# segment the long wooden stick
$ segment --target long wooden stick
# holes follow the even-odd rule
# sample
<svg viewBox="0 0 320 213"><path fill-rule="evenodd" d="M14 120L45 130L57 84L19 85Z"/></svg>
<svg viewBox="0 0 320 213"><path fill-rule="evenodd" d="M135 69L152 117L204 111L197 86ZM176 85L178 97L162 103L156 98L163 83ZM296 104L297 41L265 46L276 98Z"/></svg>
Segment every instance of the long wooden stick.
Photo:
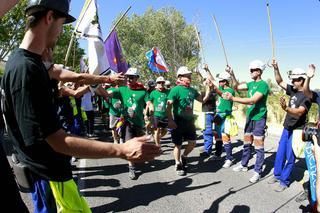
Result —
<svg viewBox="0 0 320 213"><path fill-rule="evenodd" d="M194 28L196 32L198 42L199 48L200 49L203 61L204 65L206 62L205 60L203 48L200 36L200 33L197 29L196 25L194 25Z"/></svg>
<svg viewBox="0 0 320 213"><path fill-rule="evenodd" d="M226 64L228 67L229 65L228 60L226 52L222 38L219 28L218 24L217 23L216 19L214 15L212 15L213 20L218 36L223 50L225 58Z"/></svg>
<svg viewBox="0 0 320 213"><path fill-rule="evenodd" d="M123 19L129 11L131 8L131 6L128 7L128 8L124 13L118 20L112 28L105 40L105 41L109 38L111 34L118 25Z"/></svg>
<svg viewBox="0 0 320 213"><path fill-rule="evenodd" d="M272 48L272 58L274 61L275 57L275 45L273 33L272 26L270 11L269 4L268 2L266 6L267 6L267 9L268 19L270 34L270 36Z"/></svg>

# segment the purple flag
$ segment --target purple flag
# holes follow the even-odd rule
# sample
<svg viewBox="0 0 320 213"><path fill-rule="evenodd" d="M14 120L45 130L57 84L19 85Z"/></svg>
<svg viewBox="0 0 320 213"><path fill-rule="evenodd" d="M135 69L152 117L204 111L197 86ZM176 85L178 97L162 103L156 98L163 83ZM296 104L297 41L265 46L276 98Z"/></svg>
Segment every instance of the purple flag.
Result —
<svg viewBox="0 0 320 213"><path fill-rule="evenodd" d="M116 32L115 29L110 35L106 41L104 42L105 44L106 53L110 66L110 68L114 71L118 73L124 73L127 71L128 67L128 65L124 57L123 57L121 45Z"/></svg>

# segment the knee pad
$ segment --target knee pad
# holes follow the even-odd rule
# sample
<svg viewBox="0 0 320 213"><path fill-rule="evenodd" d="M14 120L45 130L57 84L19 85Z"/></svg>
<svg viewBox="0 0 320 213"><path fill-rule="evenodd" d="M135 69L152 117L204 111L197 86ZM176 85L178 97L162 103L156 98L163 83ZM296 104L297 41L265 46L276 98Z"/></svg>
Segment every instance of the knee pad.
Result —
<svg viewBox="0 0 320 213"><path fill-rule="evenodd" d="M262 136L254 136L254 140L253 141L255 149L259 149L264 148L264 137Z"/></svg>
<svg viewBox="0 0 320 213"><path fill-rule="evenodd" d="M250 145L253 141L253 137L252 134L245 133L244 138L244 143L247 144L245 143L250 143Z"/></svg>

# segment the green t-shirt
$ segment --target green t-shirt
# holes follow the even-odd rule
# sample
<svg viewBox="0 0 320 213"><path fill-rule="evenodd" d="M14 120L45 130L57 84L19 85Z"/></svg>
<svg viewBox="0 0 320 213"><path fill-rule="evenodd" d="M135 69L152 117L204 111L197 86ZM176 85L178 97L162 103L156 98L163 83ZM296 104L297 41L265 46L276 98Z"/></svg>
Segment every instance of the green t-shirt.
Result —
<svg viewBox="0 0 320 213"><path fill-rule="evenodd" d="M109 99L109 114L112 115L117 116L115 117L120 117L122 113L123 109L123 105L121 99L121 97L119 93L115 93L112 98ZM113 87L111 88L109 88L108 91L111 91L113 92L117 89Z"/></svg>
<svg viewBox="0 0 320 213"><path fill-rule="evenodd" d="M219 96L217 106L217 112L222 113L230 113L232 112L233 102L234 101L231 101L224 99L223 98ZM219 86L219 90L223 93L228 92L232 94L234 97L235 95L235 91L231 88L227 88L225 89L221 86Z"/></svg>
<svg viewBox="0 0 320 213"><path fill-rule="evenodd" d="M247 97L250 98L256 93L254 92L261 92L259 93L263 94L263 98L260 100L255 104L248 106L248 108L246 114L247 118L251 119L252 120L259 120L267 115L267 108L266 104L269 92L269 87L267 83L264 81L263 80L256 82L254 81L247 83L248 92Z"/></svg>
<svg viewBox="0 0 320 213"><path fill-rule="evenodd" d="M145 89L135 90L130 89L128 86L124 86L118 88L114 90L113 94L115 95L120 94L122 103L123 103L123 110L126 121L127 121L137 126L142 127L144 126L144 118L143 111L145 107L145 105L148 100L148 94Z"/></svg>
<svg viewBox="0 0 320 213"><path fill-rule="evenodd" d="M167 98L169 93L170 92L166 90L162 92L157 90L153 90L155 91L152 91L149 97L149 100L153 103L154 107L154 115L157 117L164 118L167 116L166 113L166 108Z"/></svg>
<svg viewBox="0 0 320 213"><path fill-rule="evenodd" d="M174 101L173 102L173 115L175 116L182 117L186 119L192 119L193 117L193 103L196 98L200 95L194 88L181 86L182 85L179 85L172 88L168 96L168 100Z"/></svg>

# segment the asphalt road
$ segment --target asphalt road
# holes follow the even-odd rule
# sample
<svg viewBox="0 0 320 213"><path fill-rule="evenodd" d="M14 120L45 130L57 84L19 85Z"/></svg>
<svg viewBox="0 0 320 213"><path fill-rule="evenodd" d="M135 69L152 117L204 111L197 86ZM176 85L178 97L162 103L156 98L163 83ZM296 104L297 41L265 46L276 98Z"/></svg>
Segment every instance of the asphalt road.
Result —
<svg viewBox="0 0 320 213"><path fill-rule="evenodd" d="M280 193L274 191L276 185L271 185L266 182L272 175L274 159L281 129L278 131L269 133L265 143L266 159L262 178L258 183L252 184L248 181L252 175L255 156L250 160L248 172L237 173L232 171L232 167L228 169L222 169L223 161L210 161L198 157L203 145L203 139L198 139L196 148L189 156L188 175L181 177L176 175L174 168L174 162L172 154L173 146L168 135L163 138L162 143L163 154L154 161L136 165L140 175L137 180L129 180L128 175L127 161L119 159L101 159L97 160L81 159L74 163L74 176L78 184L81 194L85 197L93 211L98 213L103 212L197 212L257 212L261 213L280 212L304 212L308 202L296 203L295 198L301 194L305 167L303 159L297 161L293 174L291 187ZM242 133L237 137L233 138L234 154L236 163L240 161L242 144L238 139L242 139ZM99 138L105 141L111 141L111 135L101 130L102 126L98 120L97 125ZM23 193L23 197L32 213L32 206L29 195Z"/></svg>

